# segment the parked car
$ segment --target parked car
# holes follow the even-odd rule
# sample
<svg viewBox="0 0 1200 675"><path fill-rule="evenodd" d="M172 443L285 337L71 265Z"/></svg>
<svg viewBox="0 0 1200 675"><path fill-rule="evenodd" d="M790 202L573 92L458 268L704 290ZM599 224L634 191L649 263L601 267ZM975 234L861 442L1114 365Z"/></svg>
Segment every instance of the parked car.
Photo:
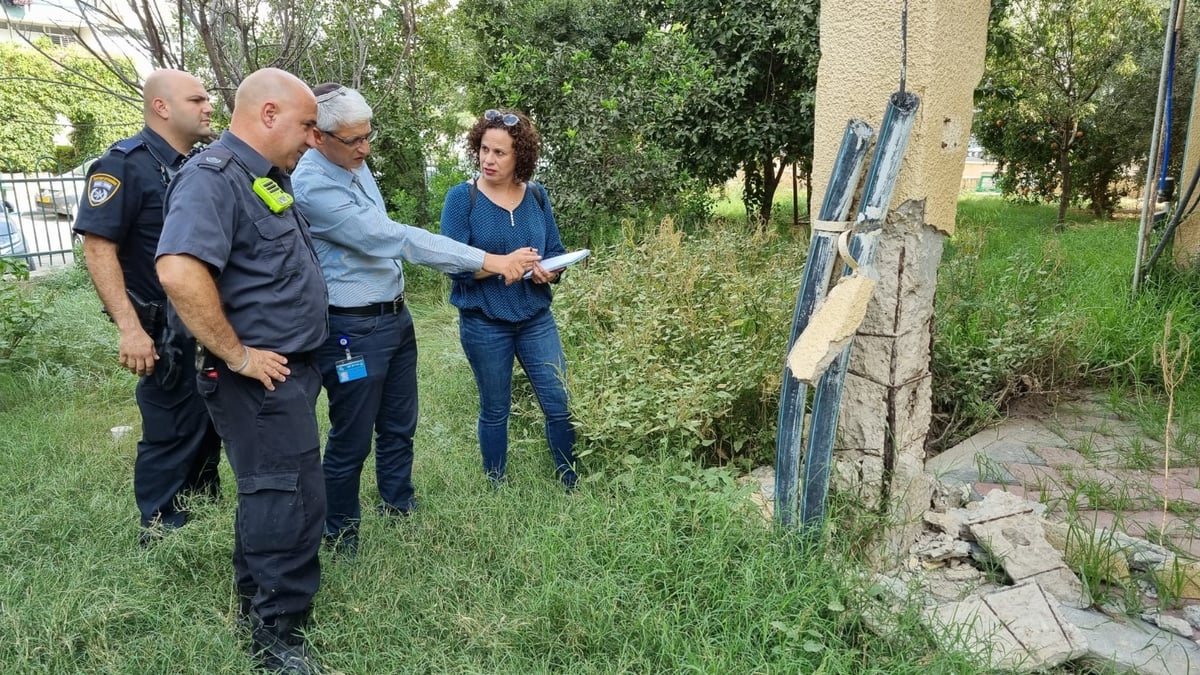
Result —
<svg viewBox="0 0 1200 675"><path fill-rule="evenodd" d="M74 218L80 198L84 195L87 171L95 160L89 160L69 171L57 176L52 176L38 181L40 188L35 200L42 210L70 218Z"/></svg>
<svg viewBox="0 0 1200 675"><path fill-rule="evenodd" d="M0 257L20 257L27 252L20 220L14 208L8 202L4 202L0 222ZM30 272L36 268L33 256L26 256L24 259Z"/></svg>

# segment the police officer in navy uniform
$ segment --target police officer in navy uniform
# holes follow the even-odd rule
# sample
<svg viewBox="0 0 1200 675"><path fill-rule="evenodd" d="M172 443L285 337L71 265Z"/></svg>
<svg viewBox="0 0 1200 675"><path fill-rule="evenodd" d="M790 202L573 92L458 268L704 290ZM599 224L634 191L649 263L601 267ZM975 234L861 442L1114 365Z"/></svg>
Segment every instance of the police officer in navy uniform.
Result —
<svg viewBox="0 0 1200 675"><path fill-rule="evenodd" d="M172 305L204 349L196 380L223 440L237 483L238 498L233 559L240 614L251 624L252 652L262 667L278 672L317 673L302 633L320 580L319 551L326 505L315 404L322 384L314 352L327 338L327 291L305 219L291 203L289 172L312 142L318 113L314 95L301 80L283 71L269 68L254 72L239 85L229 130L179 172L169 190L166 220L158 250L157 271Z"/></svg>
<svg viewBox="0 0 1200 675"><path fill-rule="evenodd" d="M195 144L211 135L209 94L195 76L176 70L158 70L147 78L144 88L144 128L135 136L118 142L90 167L74 230L83 235L87 267L101 301L120 333L119 351L120 365L140 377L135 396L142 416L142 432L134 465L134 492L143 527L138 541L144 545L166 530L186 523L188 496L218 497L220 440L193 382L192 343L184 334L166 329L166 296L155 272L154 259L163 223L163 206L167 185Z"/></svg>

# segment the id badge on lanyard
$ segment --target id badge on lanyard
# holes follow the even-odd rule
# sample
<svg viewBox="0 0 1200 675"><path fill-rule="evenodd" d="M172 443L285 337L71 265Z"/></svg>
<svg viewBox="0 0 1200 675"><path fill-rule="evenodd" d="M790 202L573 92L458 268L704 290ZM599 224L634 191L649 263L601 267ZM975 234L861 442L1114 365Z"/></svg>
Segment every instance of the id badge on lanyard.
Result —
<svg viewBox="0 0 1200 675"><path fill-rule="evenodd" d="M346 358L335 363L335 369L339 383L346 383L361 379L368 375L364 356L353 356L349 348L350 343L348 338L344 336L339 336L338 343L345 351Z"/></svg>

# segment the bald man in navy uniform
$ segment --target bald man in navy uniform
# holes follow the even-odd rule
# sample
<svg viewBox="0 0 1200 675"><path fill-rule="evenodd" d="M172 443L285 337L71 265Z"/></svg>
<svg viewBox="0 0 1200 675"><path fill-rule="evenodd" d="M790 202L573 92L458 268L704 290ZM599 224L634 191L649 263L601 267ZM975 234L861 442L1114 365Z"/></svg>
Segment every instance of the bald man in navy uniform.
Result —
<svg viewBox="0 0 1200 675"><path fill-rule="evenodd" d="M194 384L193 342L184 334L166 330L166 296L155 272L155 255L163 223L163 209L166 187L194 145L210 136L211 103L204 85L192 75L178 70L157 70L147 78L144 88L144 128L134 136L116 143L90 167L74 230L85 236L83 246L87 267L103 306L119 330L119 364L140 378L135 394L142 418L142 434L134 464L134 491L142 526L138 541L144 546L167 530L186 524L188 496L219 497L218 462L221 442Z"/></svg>
<svg viewBox="0 0 1200 675"><path fill-rule="evenodd" d="M328 337L326 287L306 221L292 203L289 173L312 142L318 108L311 90L292 74L269 68L254 72L239 85L229 129L214 143L188 163L172 183L157 261L158 276L180 317L205 350L196 381L224 442L238 491L233 560L240 616L251 624L252 651L260 666L276 672L313 673L319 670L310 657L303 633L320 580L319 551L326 506L315 405L322 383L314 352Z"/></svg>

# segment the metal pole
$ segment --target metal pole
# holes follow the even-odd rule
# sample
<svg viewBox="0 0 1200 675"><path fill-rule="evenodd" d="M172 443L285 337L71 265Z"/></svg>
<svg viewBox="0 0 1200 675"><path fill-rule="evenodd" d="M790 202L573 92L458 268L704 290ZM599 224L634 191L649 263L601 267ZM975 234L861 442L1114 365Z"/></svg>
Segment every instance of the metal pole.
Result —
<svg viewBox="0 0 1200 675"><path fill-rule="evenodd" d="M1158 167L1158 154L1167 78L1169 69L1169 55L1174 36L1174 27L1181 0L1172 0L1166 27L1160 76L1146 175L1146 180L1143 195L1143 203L1140 216L1134 266L1131 287L1131 295L1136 297L1142 276L1142 265L1146 252L1151 212L1154 196L1154 176Z"/></svg>
<svg viewBox="0 0 1200 675"><path fill-rule="evenodd" d="M807 386L793 376L785 361L777 429L775 512L777 521L785 527L792 527L795 523L803 429L807 403ZM820 220L838 222L847 219L873 132L869 125L860 120L850 119L847 124L819 214ZM819 227L820 223L814 222L811 228L810 246L793 316L792 329L785 356L789 352L799 336L807 326L812 314L826 297L837 259L837 232Z"/></svg>
<svg viewBox="0 0 1200 675"><path fill-rule="evenodd" d="M892 95L884 115L870 170L867 177L850 247L851 255L857 260L860 274L873 274L872 261L880 231L884 223L920 101L914 93L898 93ZM824 520L832 455L843 388L853 341L834 360L821 377L815 389L811 428L804 458L803 479L803 498L800 505L801 528L809 534L816 534ZM852 272L847 268L842 275L848 275Z"/></svg>

